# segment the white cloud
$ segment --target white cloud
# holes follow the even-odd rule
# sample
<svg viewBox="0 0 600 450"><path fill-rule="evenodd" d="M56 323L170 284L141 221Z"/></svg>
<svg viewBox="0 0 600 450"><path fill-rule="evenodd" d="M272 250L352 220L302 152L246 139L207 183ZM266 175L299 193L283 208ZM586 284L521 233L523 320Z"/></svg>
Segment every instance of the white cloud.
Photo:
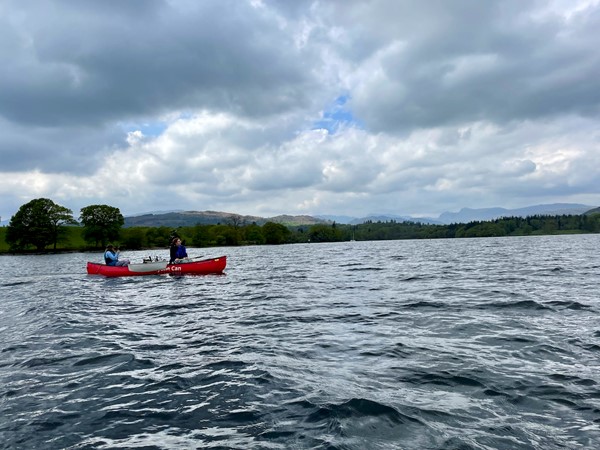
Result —
<svg viewBox="0 0 600 450"><path fill-rule="evenodd" d="M281 2L259 1L153 2L140 9L127 2L107 7L103 2L68 5L55 0L33 10L29 4L10 0L0 8L0 56L9 63L0 76L0 214L4 219L32 198L47 197L74 210L92 203L112 204L126 213L171 209L209 209L260 215L290 213L363 215L368 213L435 214L464 207L518 206L559 201L600 203L597 175L600 135L597 125L600 112L599 1L528 1L482 2L464 7L463 2L438 2L435 8L425 2Z"/></svg>

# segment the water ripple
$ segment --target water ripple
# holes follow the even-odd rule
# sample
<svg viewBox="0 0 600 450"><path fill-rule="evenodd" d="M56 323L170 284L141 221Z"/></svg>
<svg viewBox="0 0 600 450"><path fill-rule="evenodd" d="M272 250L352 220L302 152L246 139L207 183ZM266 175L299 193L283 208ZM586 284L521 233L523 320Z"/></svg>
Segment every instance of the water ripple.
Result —
<svg viewBox="0 0 600 450"><path fill-rule="evenodd" d="M600 447L600 338L598 299L600 267L597 262L598 235L519 238L339 243L226 249L229 264L224 277L153 277L106 279L84 274L86 254L13 257L0 256L0 407L0 448L97 449L140 447L172 448L485 449L584 449Z"/></svg>

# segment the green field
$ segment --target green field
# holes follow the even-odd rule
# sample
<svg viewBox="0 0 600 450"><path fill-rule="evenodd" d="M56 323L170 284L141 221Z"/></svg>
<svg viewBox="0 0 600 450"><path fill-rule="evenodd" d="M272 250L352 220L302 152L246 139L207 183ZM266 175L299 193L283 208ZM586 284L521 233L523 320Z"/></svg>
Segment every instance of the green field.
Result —
<svg viewBox="0 0 600 450"><path fill-rule="evenodd" d="M81 227L67 226L69 227L65 227L65 235L58 241L56 250L61 251L78 251L88 249L89 245L83 240L82 235L83 228ZM9 247L5 240L7 227L0 227L0 253L5 253L9 251ZM48 246L47 249L51 250L53 246Z"/></svg>

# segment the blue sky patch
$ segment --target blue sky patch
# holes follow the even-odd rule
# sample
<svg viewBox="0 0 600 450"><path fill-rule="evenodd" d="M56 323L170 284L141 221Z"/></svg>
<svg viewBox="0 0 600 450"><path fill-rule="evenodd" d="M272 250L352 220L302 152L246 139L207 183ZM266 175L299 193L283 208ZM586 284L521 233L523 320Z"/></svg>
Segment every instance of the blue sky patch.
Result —
<svg viewBox="0 0 600 450"><path fill-rule="evenodd" d="M333 103L323 112L322 118L313 124L313 129L327 129L330 134L335 134L341 126L351 126L359 128L363 128L362 122L355 118L351 110L346 106L349 99L349 95L341 95L335 99Z"/></svg>
<svg viewBox="0 0 600 450"><path fill-rule="evenodd" d="M151 137L156 137L161 135L166 129L168 125L166 122L160 121L155 122L149 122L137 123L133 122L125 123L121 123L121 126L126 133L140 130L144 136Z"/></svg>

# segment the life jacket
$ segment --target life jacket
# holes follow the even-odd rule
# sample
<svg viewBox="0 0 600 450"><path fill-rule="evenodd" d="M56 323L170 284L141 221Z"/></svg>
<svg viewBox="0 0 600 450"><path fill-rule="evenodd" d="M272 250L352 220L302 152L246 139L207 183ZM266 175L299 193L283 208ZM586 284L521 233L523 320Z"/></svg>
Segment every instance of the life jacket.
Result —
<svg viewBox="0 0 600 450"><path fill-rule="evenodd" d="M186 248L182 245L178 247L177 248L176 257L180 259L183 258L187 257L187 253Z"/></svg>
<svg viewBox="0 0 600 450"><path fill-rule="evenodd" d="M104 255L105 264L111 266L109 265L114 265L117 263L114 260L108 257L107 258L107 253L111 251L106 251ZM115 254L112 252L111 252L111 253Z"/></svg>

